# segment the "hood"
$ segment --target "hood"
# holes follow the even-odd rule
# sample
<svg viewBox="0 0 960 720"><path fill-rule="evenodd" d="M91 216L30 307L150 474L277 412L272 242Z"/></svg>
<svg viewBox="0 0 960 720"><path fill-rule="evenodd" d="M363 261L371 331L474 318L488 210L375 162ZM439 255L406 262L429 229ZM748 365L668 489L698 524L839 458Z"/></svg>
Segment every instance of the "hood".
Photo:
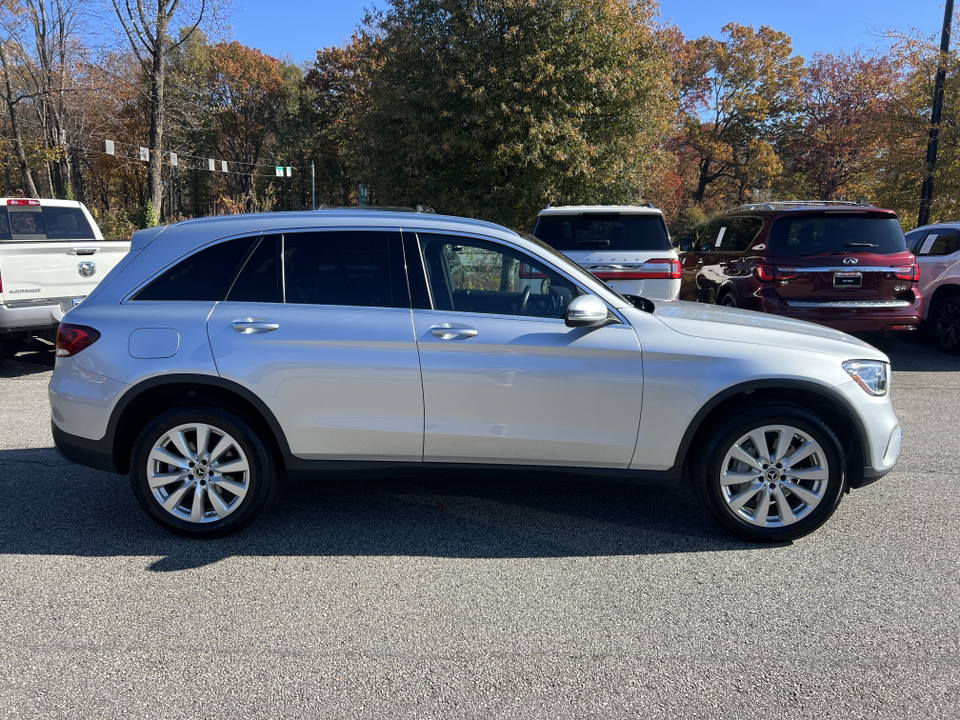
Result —
<svg viewBox="0 0 960 720"><path fill-rule="evenodd" d="M846 358L888 360L885 354L863 341L838 330L816 324L775 315L720 306L681 301L657 300L654 316L674 331L688 336L827 353Z"/></svg>

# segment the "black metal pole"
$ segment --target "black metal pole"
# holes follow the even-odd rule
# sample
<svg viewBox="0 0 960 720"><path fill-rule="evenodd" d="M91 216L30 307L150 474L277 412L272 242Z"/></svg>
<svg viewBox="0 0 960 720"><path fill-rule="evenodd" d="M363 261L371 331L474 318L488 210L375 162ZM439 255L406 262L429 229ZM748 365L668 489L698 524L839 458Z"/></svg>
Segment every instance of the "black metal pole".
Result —
<svg viewBox="0 0 960 720"><path fill-rule="evenodd" d="M939 127L941 120L944 91L947 67L947 56L949 49L952 17L953 13L953 0L946 0L943 28L941 38L940 55L935 83L935 91L926 161L926 172L922 187L920 207L918 219L918 226L929 224L930 207L933 198L934 182L934 173L937 159L939 139Z"/></svg>

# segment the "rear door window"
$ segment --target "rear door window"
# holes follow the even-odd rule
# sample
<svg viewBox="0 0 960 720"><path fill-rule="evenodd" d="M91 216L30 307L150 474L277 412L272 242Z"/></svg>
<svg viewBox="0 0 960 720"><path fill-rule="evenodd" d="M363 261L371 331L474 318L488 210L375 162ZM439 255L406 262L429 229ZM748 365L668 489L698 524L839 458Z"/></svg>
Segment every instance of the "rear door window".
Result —
<svg viewBox="0 0 960 720"><path fill-rule="evenodd" d="M901 226L896 218L886 214L850 213L830 213L816 216L783 217L774 221L771 233L771 246L775 252L804 256L823 254L869 253L880 254L891 254L906 251L906 242Z"/></svg>
<svg viewBox="0 0 960 720"><path fill-rule="evenodd" d="M944 256L956 253L960 247L960 231L953 229L935 230L930 231L917 245L914 251L917 256Z"/></svg>
<svg viewBox="0 0 960 720"><path fill-rule="evenodd" d="M581 215L540 215L533 235L559 251L601 250L612 251L652 251L671 250L671 245L665 223L660 214L594 213L585 213Z"/></svg>

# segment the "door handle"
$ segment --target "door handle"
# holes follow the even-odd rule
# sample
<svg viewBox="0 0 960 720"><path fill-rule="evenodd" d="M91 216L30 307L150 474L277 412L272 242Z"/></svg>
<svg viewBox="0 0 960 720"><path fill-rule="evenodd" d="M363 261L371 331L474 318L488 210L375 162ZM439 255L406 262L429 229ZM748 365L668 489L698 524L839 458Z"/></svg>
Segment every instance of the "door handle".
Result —
<svg viewBox="0 0 960 720"><path fill-rule="evenodd" d="M430 329L431 334L440 339L445 340L474 337L478 334L478 330L470 326L447 323L441 323L443 324L431 326Z"/></svg>
<svg viewBox="0 0 960 720"><path fill-rule="evenodd" d="M271 320L255 318L242 318L232 322L232 328L236 331L242 334L258 334L270 332L279 329L279 324Z"/></svg>

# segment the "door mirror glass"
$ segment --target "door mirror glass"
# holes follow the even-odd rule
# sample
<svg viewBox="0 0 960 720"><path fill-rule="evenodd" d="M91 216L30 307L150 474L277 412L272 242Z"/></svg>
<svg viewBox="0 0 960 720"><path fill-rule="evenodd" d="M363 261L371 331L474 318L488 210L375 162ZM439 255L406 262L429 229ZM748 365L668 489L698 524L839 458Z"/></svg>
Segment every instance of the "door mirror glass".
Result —
<svg viewBox="0 0 960 720"><path fill-rule="evenodd" d="M682 238L679 243L679 248L681 252L691 252L693 249L693 240L690 238Z"/></svg>
<svg viewBox="0 0 960 720"><path fill-rule="evenodd" d="M608 311L604 302L594 295L582 295L573 299L568 306L565 318L565 324L570 327L593 327L605 323L608 317Z"/></svg>

